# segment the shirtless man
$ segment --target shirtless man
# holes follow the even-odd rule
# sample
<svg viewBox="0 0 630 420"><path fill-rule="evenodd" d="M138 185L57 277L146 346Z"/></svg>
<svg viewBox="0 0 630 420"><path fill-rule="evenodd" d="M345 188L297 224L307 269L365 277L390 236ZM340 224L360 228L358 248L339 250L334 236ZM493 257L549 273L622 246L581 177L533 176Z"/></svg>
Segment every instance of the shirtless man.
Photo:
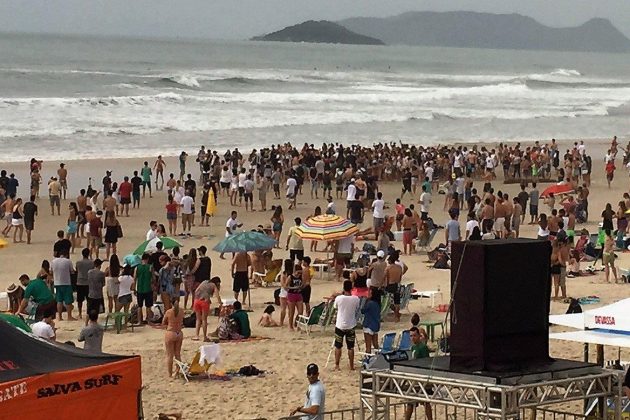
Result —
<svg viewBox="0 0 630 420"><path fill-rule="evenodd" d="M2 210L6 224L5 228L2 230L2 234L7 238L12 228L12 217L13 207L15 203L15 194L12 194L6 198L6 199L0 206Z"/></svg>
<svg viewBox="0 0 630 420"><path fill-rule="evenodd" d="M59 182L61 186L61 189L63 196L64 201L66 199L67 189L67 178L68 172L66 168L64 163L60 163L60 167L57 171Z"/></svg>
<svg viewBox="0 0 630 420"><path fill-rule="evenodd" d="M570 261L570 250L571 246L566 238L560 244L560 265L561 263L560 272L560 279L559 284L561 292L561 298L564 299L567 297L566 283L567 271L567 267ZM557 296L557 289L556 294Z"/></svg>
<svg viewBox="0 0 630 420"><path fill-rule="evenodd" d="M494 209L489 198L486 198L484 208L483 206L481 214L482 226L482 231L487 232L491 231L494 223Z"/></svg>
<svg viewBox="0 0 630 420"><path fill-rule="evenodd" d="M170 175L169 173L169 178L166 184L168 190L172 195L172 192L174 189L176 185L176 181L172 172Z"/></svg>
<svg viewBox="0 0 630 420"><path fill-rule="evenodd" d="M105 215L109 211L114 212L117 214L118 212L116 199L111 195L111 191L108 191L107 195L103 202L104 212ZM107 224L107 219L103 222Z"/></svg>
<svg viewBox="0 0 630 420"><path fill-rule="evenodd" d="M252 263L251 258L247 252L239 252L234 256L231 267L231 272L233 280L233 291L235 300L238 300L239 292L242 291L243 300L240 302L245 304L245 302L249 288L249 275L250 267L252 267Z"/></svg>
<svg viewBox="0 0 630 420"><path fill-rule="evenodd" d="M504 237L508 237L510 233L511 227L512 226L511 221L513 214L514 210L513 205L509 198L508 194L503 194L503 205L506 210L505 223L506 234Z"/></svg>
<svg viewBox="0 0 630 420"><path fill-rule="evenodd" d="M550 233L550 237L551 236L555 237L557 234L559 229L559 225L558 224L561 219L557 216L558 213L556 209L553 209L550 216L548 218L548 229Z"/></svg>
<svg viewBox="0 0 630 420"><path fill-rule="evenodd" d="M496 234L499 239L504 237L506 232L505 224L507 212L507 208L505 206L503 202L503 197L497 197L494 208L494 213L495 221L494 225Z"/></svg>
<svg viewBox="0 0 630 420"><path fill-rule="evenodd" d="M81 188L79 195L76 200L78 211L79 218L78 221L78 233L80 238L85 238L85 226L87 221L86 218L87 203L86 190Z"/></svg>
<svg viewBox="0 0 630 420"><path fill-rule="evenodd" d="M166 166L166 164L161 155L160 154L157 158L156 163L155 161L153 169L154 168L156 172L155 179L156 190L164 189L163 188L164 184L164 178L163 173ZM158 185L158 178L161 178L161 185L159 188Z"/></svg>

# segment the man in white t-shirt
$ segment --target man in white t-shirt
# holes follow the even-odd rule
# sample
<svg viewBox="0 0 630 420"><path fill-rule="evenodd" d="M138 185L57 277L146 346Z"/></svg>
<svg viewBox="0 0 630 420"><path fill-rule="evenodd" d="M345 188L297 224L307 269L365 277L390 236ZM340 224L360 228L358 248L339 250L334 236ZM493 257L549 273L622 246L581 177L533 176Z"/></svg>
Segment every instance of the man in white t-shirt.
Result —
<svg viewBox="0 0 630 420"><path fill-rule="evenodd" d="M335 339L334 343L335 349L335 370L340 370L340 363L344 337L348 351L349 363L350 370L354 370L354 348L356 337L354 329L357 323L356 316L360 303L360 299L356 296L351 296L352 286L352 281L346 280L343 284L343 293L335 298L334 306L337 310L337 315L335 325Z"/></svg>
<svg viewBox="0 0 630 420"><path fill-rule="evenodd" d="M42 320L33 324L31 327L32 332L35 336L54 342L56 341L56 336L54 320L54 310L50 310L45 312Z"/></svg>
<svg viewBox="0 0 630 420"><path fill-rule="evenodd" d="M325 411L325 389L322 383L319 379L319 370L317 364L312 363L307 366L307 376L309 383L308 392L307 390L305 404L296 408L290 412L289 416L294 416L298 413L308 414L306 416L302 416L302 419L311 420L321 420Z"/></svg>
<svg viewBox="0 0 630 420"><path fill-rule="evenodd" d="M227 220L226 225L226 230L225 237L227 238L234 234L235 234L237 229L243 226L243 224L238 222L237 219L237 212L232 210L230 218ZM220 256L221 259L225 259L224 257L224 253L221 253Z"/></svg>
<svg viewBox="0 0 630 420"><path fill-rule="evenodd" d="M426 220L428 219L428 215L432 199L431 193L427 191L426 185L423 185L422 188L423 193L420 196L419 204L420 203L421 218L422 220Z"/></svg>
<svg viewBox="0 0 630 420"><path fill-rule="evenodd" d="M347 194L346 198L347 204L347 213L346 218L349 218L350 208L350 203L356 199L356 193L355 178L351 178L350 182L348 185L346 190Z"/></svg>
<svg viewBox="0 0 630 420"><path fill-rule="evenodd" d="M297 182L293 174L289 174L286 184L287 189L286 192L286 196L289 203L289 210L296 207L297 186Z"/></svg>
<svg viewBox="0 0 630 420"><path fill-rule="evenodd" d="M150 223L150 228L147 232L146 236L146 240L149 241L157 237L157 229L158 225L157 221L152 220Z"/></svg>
<svg viewBox="0 0 630 420"><path fill-rule="evenodd" d="M194 200L191 195L191 191L186 191L185 195L181 200L180 207L182 208L181 212L182 216L182 223L183 229L182 234L186 236L191 236L191 227L193 223L193 212Z"/></svg>
<svg viewBox="0 0 630 420"><path fill-rule="evenodd" d="M475 217L474 213L469 213L468 216L468 220L466 224L465 240L466 239L467 241L470 235L471 235L473 230L475 227L480 228L479 224Z"/></svg>
<svg viewBox="0 0 630 420"><path fill-rule="evenodd" d="M376 236L376 240L378 240L378 237L384 223L384 201L382 198L382 193L378 191L377 195L377 199L373 201L372 205L373 213L373 228Z"/></svg>

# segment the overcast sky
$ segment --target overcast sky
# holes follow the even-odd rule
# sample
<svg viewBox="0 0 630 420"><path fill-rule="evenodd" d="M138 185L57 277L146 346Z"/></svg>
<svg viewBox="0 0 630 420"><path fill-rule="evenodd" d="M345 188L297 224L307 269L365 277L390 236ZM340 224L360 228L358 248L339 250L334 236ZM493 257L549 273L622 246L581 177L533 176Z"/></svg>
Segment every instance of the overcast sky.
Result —
<svg viewBox="0 0 630 420"><path fill-rule="evenodd" d="M275 30L309 19L324 19L335 20L357 16L389 16L412 10L468 10L497 13L518 13L532 17L547 25L556 26L569 26L578 25L593 17L609 18L617 28L630 37L630 0L0 0L0 31L112 35L145 37L243 39Z"/></svg>

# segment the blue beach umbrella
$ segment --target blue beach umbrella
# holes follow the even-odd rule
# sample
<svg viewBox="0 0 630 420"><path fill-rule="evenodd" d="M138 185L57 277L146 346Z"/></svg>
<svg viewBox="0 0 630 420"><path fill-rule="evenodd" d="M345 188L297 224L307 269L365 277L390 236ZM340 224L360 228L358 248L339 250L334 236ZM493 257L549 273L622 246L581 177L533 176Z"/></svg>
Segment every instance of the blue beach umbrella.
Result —
<svg viewBox="0 0 630 420"><path fill-rule="evenodd" d="M236 252L245 252L269 249L273 248L276 244L276 240L262 233L255 231L246 231L237 233L226 238L216 245L212 250L223 253Z"/></svg>

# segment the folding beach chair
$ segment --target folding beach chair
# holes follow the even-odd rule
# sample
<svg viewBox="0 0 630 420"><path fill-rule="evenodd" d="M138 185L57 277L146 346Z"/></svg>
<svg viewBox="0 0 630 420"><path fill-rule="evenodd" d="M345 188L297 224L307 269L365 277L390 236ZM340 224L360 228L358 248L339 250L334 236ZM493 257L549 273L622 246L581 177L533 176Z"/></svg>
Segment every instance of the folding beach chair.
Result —
<svg viewBox="0 0 630 420"><path fill-rule="evenodd" d="M412 292L414 287L414 283L410 283L406 285L401 289L401 296L400 311L405 310L409 311L409 305L411 298Z"/></svg>
<svg viewBox="0 0 630 420"><path fill-rule="evenodd" d="M311 309L309 316L300 315L297 320L297 330L304 329L309 337L313 326L319 326L319 322L323 312L326 306L326 302L322 302Z"/></svg>
<svg viewBox="0 0 630 420"><path fill-rule="evenodd" d="M390 294L388 293L384 293L381 298L381 320L383 321L389 312L390 310L390 306L392 302L392 298Z"/></svg>
<svg viewBox="0 0 630 420"><path fill-rule="evenodd" d="M416 250L418 251L422 251L428 254L431 250L431 246L432 242L438 231L438 229L434 228L429 232L429 237L424 240L420 240L416 241Z"/></svg>
<svg viewBox="0 0 630 420"><path fill-rule="evenodd" d="M379 350L380 353L389 353L395 350L394 344L396 340L397 332L392 332L394 333L388 333L384 334L382 340L381 347Z"/></svg>
<svg viewBox="0 0 630 420"><path fill-rule="evenodd" d="M279 277L281 270L283 260L279 259L270 262L265 268L265 273L253 272L252 276L255 282L260 284L262 287L266 287L275 286L279 285Z"/></svg>
<svg viewBox="0 0 630 420"><path fill-rule="evenodd" d="M398 345L398 350L401 351L407 351L411 350L412 342L411 343L410 331L408 330L403 330L401 333Z"/></svg>
<svg viewBox="0 0 630 420"><path fill-rule="evenodd" d="M205 374L207 376L210 367L220 362L220 348L219 344L210 344L201 346L194 355L192 360L189 364L178 360L174 359L177 368L177 372L183 376L186 382L189 382L189 378Z"/></svg>
<svg viewBox="0 0 630 420"><path fill-rule="evenodd" d="M115 328L117 334L120 334L121 330L130 327L132 332L134 331L134 325L130 320L131 314L126 314L123 312L111 312L106 315L104 330L106 330L109 328Z"/></svg>

